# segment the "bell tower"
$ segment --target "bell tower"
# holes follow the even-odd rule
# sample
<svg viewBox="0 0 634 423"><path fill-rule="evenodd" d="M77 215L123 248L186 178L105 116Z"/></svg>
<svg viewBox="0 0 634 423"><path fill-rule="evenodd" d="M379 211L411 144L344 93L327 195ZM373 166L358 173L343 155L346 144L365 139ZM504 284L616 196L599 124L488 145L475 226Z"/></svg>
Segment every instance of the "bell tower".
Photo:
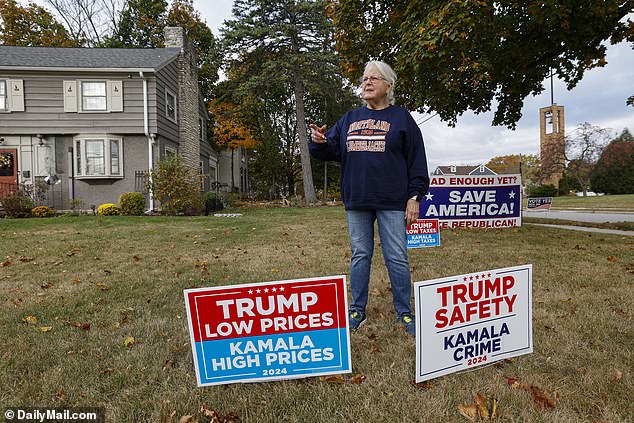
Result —
<svg viewBox="0 0 634 423"><path fill-rule="evenodd" d="M541 163L540 174L540 182L542 185L551 184L558 188L559 186L559 181L562 177L565 166L565 136L564 113L564 107L555 103L540 109L540 159Z"/></svg>

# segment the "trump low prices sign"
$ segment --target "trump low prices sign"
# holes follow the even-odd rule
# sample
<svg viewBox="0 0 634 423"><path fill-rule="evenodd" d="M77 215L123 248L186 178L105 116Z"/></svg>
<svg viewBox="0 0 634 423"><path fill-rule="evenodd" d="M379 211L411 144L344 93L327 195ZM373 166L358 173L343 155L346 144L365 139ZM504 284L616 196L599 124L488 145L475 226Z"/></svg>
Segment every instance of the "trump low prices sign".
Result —
<svg viewBox="0 0 634 423"><path fill-rule="evenodd" d="M420 206L420 219L439 219L441 228L500 228L521 226L521 175L455 176L432 176L430 183L429 191L422 200Z"/></svg>
<svg viewBox="0 0 634 423"><path fill-rule="evenodd" d="M530 264L414 283L416 320L416 383L441 376L508 358L533 352L532 334L532 266Z"/></svg>
<svg viewBox="0 0 634 423"><path fill-rule="evenodd" d="M202 386L240 382L257 382L351 372L351 364L345 275L329 277L193 289L184 290L192 349L198 385Z"/></svg>

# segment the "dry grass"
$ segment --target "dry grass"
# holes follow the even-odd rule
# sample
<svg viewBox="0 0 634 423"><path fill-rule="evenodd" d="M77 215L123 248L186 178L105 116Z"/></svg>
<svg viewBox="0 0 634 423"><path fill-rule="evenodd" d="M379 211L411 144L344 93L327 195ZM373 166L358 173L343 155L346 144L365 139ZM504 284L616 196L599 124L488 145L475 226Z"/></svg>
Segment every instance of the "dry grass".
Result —
<svg viewBox="0 0 634 423"><path fill-rule="evenodd" d="M182 292L184 288L332 275L347 273L349 257L345 213L338 208L244 210L241 218L100 218L90 217L0 221L0 321L0 403L4 406L106 406L108 422L152 422L175 421L184 414L199 415L202 403L224 415L233 411L245 422L411 422L467 422L456 410L459 403L472 401L476 392L499 399L499 422L633 422L634 408L630 393L634 391L634 240L630 237L565 231L529 225L518 229L442 231L442 247L411 251L410 258L415 281L529 263L533 264L534 353L473 371L446 376L419 387L414 385L415 343L395 324L388 279L378 249L372 276L368 324L351 336L353 370L366 376L365 384L333 384L316 378L260 384L244 384L196 388ZM555 399L555 408L541 409L526 390L509 387L508 377L540 388ZM38 318L35 326L22 321L27 315ZM71 325L90 323L88 330ZM123 346L128 335L136 342Z"/></svg>

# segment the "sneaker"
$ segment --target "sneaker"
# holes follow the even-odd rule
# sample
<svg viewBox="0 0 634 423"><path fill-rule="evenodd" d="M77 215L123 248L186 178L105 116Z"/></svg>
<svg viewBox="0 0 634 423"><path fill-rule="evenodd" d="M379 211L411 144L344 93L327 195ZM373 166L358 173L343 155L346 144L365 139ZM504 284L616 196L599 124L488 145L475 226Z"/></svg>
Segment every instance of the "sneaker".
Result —
<svg viewBox="0 0 634 423"><path fill-rule="evenodd" d="M360 326L366 322L366 313L355 310L350 310L349 313L349 328L352 332L353 331L357 330Z"/></svg>
<svg viewBox="0 0 634 423"><path fill-rule="evenodd" d="M414 336L416 335L416 326L414 316L414 314L410 312L411 313L404 313L398 317L397 321L405 326L405 328L406 332L411 335Z"/></svg>

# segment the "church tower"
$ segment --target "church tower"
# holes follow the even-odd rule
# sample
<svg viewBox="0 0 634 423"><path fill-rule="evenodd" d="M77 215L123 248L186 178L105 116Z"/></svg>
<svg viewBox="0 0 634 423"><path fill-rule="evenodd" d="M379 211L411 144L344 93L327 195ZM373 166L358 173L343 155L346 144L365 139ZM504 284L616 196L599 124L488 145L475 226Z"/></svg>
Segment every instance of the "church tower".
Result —
<svg viewBox="0 0 634 423"><path fill-rule="evenodd" d="M564 113L564 107L554 103L549 106L540 109L540 159L541 163L540 174L540 183L543 185L551 184L558 188L560 179L562 178L565 165L565 136Z"/></svg>

